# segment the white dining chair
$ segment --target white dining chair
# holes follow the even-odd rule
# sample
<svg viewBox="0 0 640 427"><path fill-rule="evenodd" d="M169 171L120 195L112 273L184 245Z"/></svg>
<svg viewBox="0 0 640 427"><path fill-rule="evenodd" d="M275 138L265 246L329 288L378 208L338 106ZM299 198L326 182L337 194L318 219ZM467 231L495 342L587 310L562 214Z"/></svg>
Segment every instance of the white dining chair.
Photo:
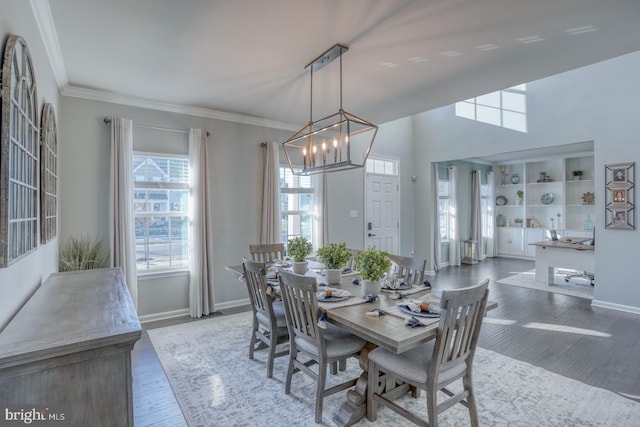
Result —
<svg viewBox="0 0 640 427"><path fill-rule="evenodd" d="M267 377L271 379L273 372L274 359L288 354L288 348L277 352L276 348L278 344L286 343L289 337L284 308L282 301L275 301L267 292L268 287L265 264L244 258L243 263L244 274L253 313L253 321L249 352L249 358L254 360L254 353L256 349L268 348L267 369Z"/></svg>
<svg viewBox="0 0 640 427"><path fill-rule="evenodd" d="M392 262L391 271L397 274L398 279L405 283L417 286L423 285L426 265L426 259L422 258L416 258L390 254L389 258Z"/></svg>
<svg viewBox="0 0 640 427"><path fill-rule="evenodd" d="M315 278L292 273L281 270L279 276L282 297L284 302L286 319L289 330L290 340L289 362L285 386L285 394L290 394L292 377L295 372L301 371L316 381L317 385L316 389L315 422L319 424L322 420L322 411L324 398L356 385L357 378L352 378L325 389L328 365L345 360L351 357L357 358L366 342L362 339L351 334L327 322L326 329L319 327L319 312L316 294L317 286ZM317 372L309 367L317 364Z"/></svg>
<svg viewBox="0 0 640 427"><path fill-rule="evenodd" d="M443 290L441 300L441 315L435 339L405 352L397 354L382 348L373 349L368 355L367 418L371 421L377 420L377 409L379 404L387 407L419 426L437 427L439 414L457 403L468 407L471 427L478 427L478 416L472 380L472 365L479 334L487 303L489 278L478 285L454 290ZM427 414L428 422L399 404L384 392L385 383L392 379L397 380L426 391ZM447 387L458 380L463 381L459 392L453 392ZM438 391L442 392L448 397L438 404Z"/></svg>

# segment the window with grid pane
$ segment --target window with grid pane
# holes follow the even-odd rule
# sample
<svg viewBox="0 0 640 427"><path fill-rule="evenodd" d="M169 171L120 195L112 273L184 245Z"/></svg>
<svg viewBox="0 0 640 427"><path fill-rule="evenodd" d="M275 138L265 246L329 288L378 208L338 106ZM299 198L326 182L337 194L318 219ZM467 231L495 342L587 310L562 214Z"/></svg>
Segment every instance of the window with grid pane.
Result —
<svg viewBox="0 0 640 427"><path fill-rule="evenodd" d="M54 110L52 104L48 103L43 107L41 131L40 164L40 218L41 240L43 244L54 238L57 234L57 142L57 128Z"/></svg>
<svg viewBox="0 0 640 427"><path fill-rule="evenodd" d="M138 273L167 271L168 270L186 270L189 266L189 247L188 240L189 214L189 163L187 158L176 156L135 154L133 159L134 193L134 209L137 267Z"/></svg>
<svg viewBox="0 0 640 427"><path fill-rule="evenodd" d="M39 134L36 85L34 72L28 47L21 37L12 34L7 40L2 71L2 114L0 150L1 154L0 159L0 267L5 267L19 258L37 248L38 240Z"/></svg>
<svg viewBox="0 0 640 427"><path fill-rule="evenodd" d="M449 181L445 180L438 180L438 204L439 222L439 226L440 238L441 242L449 240L449 227L450 223L449 200Z"/></svg>
<svg viewBox="0 0 640 427"><path fill-rule="evenodd" d="M311 176L302 176L294 174L289 167L280 167L279 175L280 183L281 240L286 245L289 239L298 236L304 237L309 241L313 243L314 215L314 194L315 190L312 185L313 181Z"/></svg>

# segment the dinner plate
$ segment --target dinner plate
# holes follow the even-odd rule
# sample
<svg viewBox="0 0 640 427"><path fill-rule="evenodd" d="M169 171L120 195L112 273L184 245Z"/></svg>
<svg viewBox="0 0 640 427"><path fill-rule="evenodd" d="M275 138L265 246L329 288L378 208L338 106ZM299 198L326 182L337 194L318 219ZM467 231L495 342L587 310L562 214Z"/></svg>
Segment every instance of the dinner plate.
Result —
<svg viewBox="0 0 640 427"><path fill-rule="evenodd" d="M544 193L541 197L541 202L546 205L554 202L555 197L554 193Z"/></svg>
<svg viewBox="0 0 640 427"><path fill-rule="evenodd" d="M348 296L343 296L337 297L339 296L333 296L327 297L323 299L318 299L318 302L334 302L343 301L351 297L353 295L346 295Z"/></svg>
<svg viewBox="0 0 640 427"><path fill-rule="evenodd" d="M507 200L505 196L500 196L496 197L496 205L499 206L503 206L507 204Z"/></svg>
<svg viewBox="0 0 640 427"><path fill-rule="evenodd" d="M420 317L433 318L440 317L440 313L422 312L415 312L411 310L405 306L400 305L399 307L401 311L407 314L408 314Z"/></svg>
<svg viewBox="0 0 640 427"><path fill-rule="evenodd" d="M392 292L395 291L407 290L412 288L413 286L412 284L404 282L402 282L398 288L395 288L383 287L380 289L384 291L388 291Z"/></svg>

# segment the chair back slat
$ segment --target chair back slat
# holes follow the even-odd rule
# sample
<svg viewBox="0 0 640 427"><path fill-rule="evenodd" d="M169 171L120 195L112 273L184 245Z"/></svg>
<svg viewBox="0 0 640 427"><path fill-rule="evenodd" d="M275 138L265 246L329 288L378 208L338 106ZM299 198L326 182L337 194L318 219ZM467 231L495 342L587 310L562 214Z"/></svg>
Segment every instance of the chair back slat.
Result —
<svg viewBox="0 0 640 427"><path fill-rule="evenodd" d="M270 262L276 260L282 260L284 257L284 243L274 243L272 244L250 244L250 253L252 257L253 261L265 263Z"/></svg>
<svg viewBox="0 0 640 427"><path fill-rule="evenodd" d="M432 369L432 375L436 375L440 371L463 361L471 360L477 344L481 325L487 303L489 278L478 285L460 289L442 291L441 301L441 316L434 351Z"/></svg>
<svg viewBox="0 0 640 427"><path fill-rule="evenodd" d="M396 273L398 278L403 282L414 285L422 285L424 281L424 273L426 265L426 259L416 258L390 254L389 257L392 262L391 272Z"/></svg>
<svg viewBox="0 0 640 427"><path fill-rule="evenodd" d="M315 278L311 277L303 276L284 271L280 271L279 277L281 288L281 292L284 303L288 326L290 327L290 335L317 342L322 338L318 325L318 308L316 294L317 286Z"/></svg>

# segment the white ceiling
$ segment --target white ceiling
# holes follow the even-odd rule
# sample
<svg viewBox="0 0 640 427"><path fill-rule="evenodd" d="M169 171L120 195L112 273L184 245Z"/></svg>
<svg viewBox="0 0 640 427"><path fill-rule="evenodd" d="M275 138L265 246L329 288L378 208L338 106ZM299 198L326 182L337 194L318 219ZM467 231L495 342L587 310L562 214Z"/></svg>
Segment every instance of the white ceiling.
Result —
<svg viewBox="0 0 640 427"><path fill-rule="evenodd" d="M230 117L249 117L272 121L285 128L299 128L309 120L309 74L303 67L338 41L351 47L343 56L344 109L378 124L486 93L628 53L640 49L640 1L636 0L279 0L82 0L51 0L47 1L31 0L62 94L100 99L111 98L135 105L139 100L151 101L162 109L192 108L205 115L217 112L232 113ZM339 105L338 65L336 61L314 74L314 120L336 111Z"/></svg>

